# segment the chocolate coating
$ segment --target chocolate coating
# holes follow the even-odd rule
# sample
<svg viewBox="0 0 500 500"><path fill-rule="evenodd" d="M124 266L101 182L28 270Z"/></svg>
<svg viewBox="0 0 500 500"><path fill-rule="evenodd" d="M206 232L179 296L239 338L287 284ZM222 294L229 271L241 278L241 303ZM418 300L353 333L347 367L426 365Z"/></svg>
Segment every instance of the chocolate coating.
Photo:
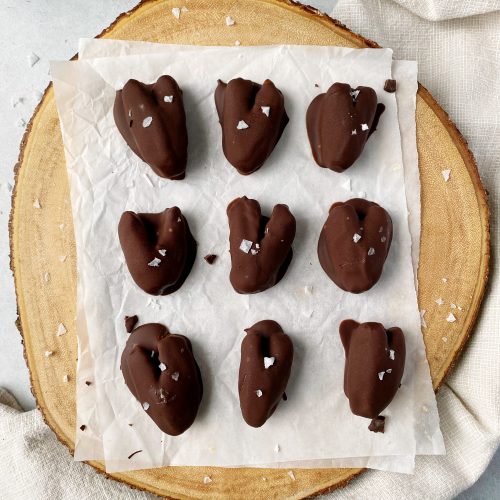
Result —
<svg viewBox="0 0 500 500"><path fill-rule="evenodd" d="M388 213L376 203L361 199L352 199L345 202L335 203L330 208L328 217L321 232L318 243L318 255L320 263L324 271L337 286L346 291L354 293L361 293L373 287L379 279L392 242L392 221Z"/></svg>
<svg viewBox="0 0 500 500"><path fill-rule="evenodd" d="M113 112L116 125L122 136L134 153L150 166L158 176L170 179L184 179L187 160L187 151L188 139L186 125L186 118L183 103L182 91L172 76L164 75L159 78L155 84L145 84L133 79L129 80L116 94Z"/></svg>
<svg viewBox="0 0 500 500"><path fill-rule="evenodd" d="M189 274L195 259L197 245L189 229L188 223L178 207L167 208L163 213L136 213L129 211L123 213L118 226L119 239L129 271L136 284L143 290L152 295L164 295L172 293L180 288Z"/></svg>
<svg viewBox="0 0 500 500"><path fill-rule="evenodd" d="M397 87L397 83L396 80L392 79L387 79L385 82L384 86L384 90L389 93L392 93L396 92Z"/></svg>
<svg viewBox="0 0 500 500"><path fill-rule="evenodd" d="M282 398L286 400L285 391L290 374L293 357L293 345L291 340L283 331L281 327L277 322L270 320L265 320L257 323L250 328L246 329L246 336L241 343L241 356L238 386L241 410L243 417L247 424L253 427L261 427L274 412ZM266 361L270 365L266 368L264 358L272 358Z"/></svg>
<svg viewBox="0 0 500 500"><path fill-rule="evenodd" d="M289 120L284 107L284 97L280 90L276 88L272 81L266 79L262 85L251 81L238 78L225 83L219 80L215 93L215 102L222 130L222 144L224 153L228 161L243 175L248 175L259 169L272 152Z"/></svg>
<svg viewBox="0 0 500 500"><path fill-rule="evenodd" d="M146 412L162 431L172 436L180 435L191 426L195 419L203 393L201 373L194 357L190 340L183 335L171 334L165 326L157 323L149 323L136 328L129 337L121 358L121 369L127 386L136 399L142 404Z"/></svg>
<svg viewBox="0 0 500 500"><path fill-rule="evenodd" d="M132 315L134 316L125 316L124 320L127 333L131 333L134 329L138 321L138 316L136 315Z"/></svg>
<svg viewBox="0 0 500 500"><path fill-rule="evenodd" d="M384 433L385 429L385 417L383 416L378 416L371 421L368 427L369 430L375 433Z"/></svg>
<svg viewBox="0 0 500 500"><path fill-rule="evenodd" d="M320 94L313 99L307 111L306 118L307 131L313 156L317 164L321 167L330 169L337 172L342 172L348 168L359 158L370 135L376 128L380 115L386 107L377 104L377 94L371 87L358 87L353 90L348 84L340 83L334 83L326 93Z"/></svg>
<svg viewBox="0 0 500 500"><path fill-rule="evenodd" d="M291 246L295 236L296 226L296 221L286 205L278 204L274 208L270 219L262 215L259 203L255 200L242 197L234 200L227 206L227 213L229 222L231 263L230 281L236 292L243 294L257 293L266 290L279 282L284 275L293 257L293 252Z"/></svg>
<svg viewBox="0 0 500 500"><path fill-rule="evenodd" d="M345 352L344 391L349 401L351 411L356 415L367 418L374 419L388 406L393 399L398 389L403 375L405 360L405 339L401 328L393 327L386 330L382 324L373 322L359 323L353 320L343 320L340 325L339 330L340 336Z"/></svg>

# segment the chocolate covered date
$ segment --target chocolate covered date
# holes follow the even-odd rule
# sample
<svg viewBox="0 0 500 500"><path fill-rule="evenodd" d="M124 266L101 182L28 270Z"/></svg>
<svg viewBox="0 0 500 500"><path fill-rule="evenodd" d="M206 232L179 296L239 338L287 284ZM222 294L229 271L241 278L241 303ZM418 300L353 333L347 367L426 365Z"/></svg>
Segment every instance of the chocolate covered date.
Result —
<svg viewBox="0 0 500 500"><path fill-rule="evenodd" d="M155 84L147 84L131 79L116 94L113 112L116 125L123 138L136 155L149 165L158 176L175 180L184 179L186 170L188 138L182 92L177 83L171 76L165 75L159 78Z"/></svg>
<svg viewBox="0 0 500 500"><path fill-rule="evenodd" d="M129 337L121 357L121 369L127 386L149 416L162 431L172 436L176 436L186 431L195 420L203 393L203 385L200 371L192 351L191 341L183 335L171 334L165 326L157 323L149 323L136 328Z"/></svg>
<svg viewBox="0 0 500 500"><path fill-rule="evenodd" d="M284 396L285 391L290 374L293 360L293 345L291 340L283 331L281 327L277 322L270 320L265 320L257 323L250 328L246 329L246 335L241 344L241 356L238 385L240 404L243 417L247 424L253 427L259 427L263 425L276 409L280 401Z"/></svg>
<svg viewBox="0 0 500 500"><path fill-rule="evenodd" d="M380 116L385 108L383 104L377 104L377 94L372 88L363 86L353 89L346 83L334 83L326 93L320 94L313 99L307 111L306 118L306 123L309 140L314 159L320 167L327 168L337 172L342 172L351 166L360 156L369 137L376 129Z"/></svg>
<svg viewBox="0 0 500 500"><path fill-rule="evenodd" d="M180 288L189 274L195 259L197 245L190 231L188 223L178 207L172 207L160 213L136 213L129 211L122 213L118 228L119 239L129 271L136 284L143 290L152 295L164 295L172 293Z"/></svg>
<svg viewBox="0 0 500 500"><path fill-rule="evenodd" d="M354 293L361 293L373 287L379 279L392 242L392 220L387 212L377 204L363 199L352 199L345 202L335 203L330 208L328 217L321 231L317 247L319 261L324 271L336 285L346 291Z"/></svg>
<svg viewBox="0 0 500 500"><path fill-rule="evenodd" d="M215 102L220 124L222 129L222 143L224 154L229 162L243 175L248 175L259 169L272 152L280 138L289 120L285 110L283 93L269 80L265 80L262 85L241 78L237 78L225 83L219 80L215 93Z"/></svg>
<svg viewBox="0 0 500 500"><path fill-rule="evenodd" d="M379 415L392 401L399 387L403 374L405 362L405 339L401 328L393 327L386 330L382 324L373 322L359 323L353 320L343 320L340 325L339 330L340 336L345 352L344 389L345 394L349 400L351 411L356 415L367 418L376 419ZM373 422L372 427L380 427L377 422Z"/></svg>
<svg viewBox="0 0 500 500"><path fill-rule="evenodd" d="M296 221L286 205L279 204L275 206L270 219L262 215L259 203L255 200L242 197L232 201L227 208L227 214L229 223L231 263L230 282L237 293L246 294L261 292L275 285L284 275L293 257L292 244L295 236L296 226Z"/></svg>

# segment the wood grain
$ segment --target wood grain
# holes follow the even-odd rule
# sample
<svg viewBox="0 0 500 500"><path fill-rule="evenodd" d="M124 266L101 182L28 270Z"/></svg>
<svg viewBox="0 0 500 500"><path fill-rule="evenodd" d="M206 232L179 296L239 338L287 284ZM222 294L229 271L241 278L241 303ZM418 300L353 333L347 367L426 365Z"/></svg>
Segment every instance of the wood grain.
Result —
<svg viewBox="0 0 500 500"><path fill-rule="evenodd" d="M73 450L75 433L75 378L77 347L74 322L76 302L76 256L69 193L63 149L53 91L50 85L27 128L16 169L16 186L13 196L10 226L11 266L14 273L19 313L18 327L23 337L26 360L30 369L32 390L46 421L63 443ZM422 188L422 234L419 276L419 306L426 311L427 327L423 331L434 387L438 388L457 359L471 332L479 310L488 275L489 255L489 216L486 193L481 184L474 160L463 138L425 88L420 87L417 98L417 137ZM172 7L180 6L176 1L146 0L133 10L119 17L101 36L108 38L187 44L233 45L237 39L244 45L273 44L314 44L353 47L377 47L376 43L362 38L328 17L290 1L270 0L184 0L189 9L177 21L171 14ZM138 488L172 498L303 498L344 485L363 469L338 469L294 470L295 481L289 477L286 470L167 467L159 469L113 474L109 476ZM461 307L453 310L458 321L451 323L445 321L449 310L434 303L438 296ZM451 180L446 184L442 179L441 170L452 168ZM61 336L55 335L60 322L67 326L68 334ZM225 25L225 15L231 15L237 22L232 28ZM92 466L103 472L103 464L91 461ZM41 210L32 206L36 198L41 202ZM43 353L48 349L55 354L47 359ZM211 476L212 483L205 485L202 478ZM64 375L69 375L69 382L63 382Z"/></svg>

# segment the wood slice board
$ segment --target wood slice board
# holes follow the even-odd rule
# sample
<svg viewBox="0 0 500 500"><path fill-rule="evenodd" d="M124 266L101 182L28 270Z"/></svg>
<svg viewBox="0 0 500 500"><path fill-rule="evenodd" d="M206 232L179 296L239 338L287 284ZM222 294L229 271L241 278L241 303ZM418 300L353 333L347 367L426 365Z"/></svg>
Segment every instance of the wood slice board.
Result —
<svg viewBox="0 0 500 500"><path fill-rule="evenodd" d="M76 289L76 252L63 147L52 86L49 85L29 124L21 145L10 223L11 265L14 274L19 312L18 326L23 338L25 355L30 370L32 391L47 423L72 452L75 438L75 379L77 352L75 329ZM425 309L427 326L423 331L434 387L436 391L456 361L470 334L479 311L488 275L489 253L489 215L486 193L481 183L473 157L460 133L425 88L420 85L417 98L417 138L422 189L422 228L418 296L420 309ZM168 43L211 45L233 45L237 39L244 45L291 44L331 45L361 48L379 46L353 33L336 21L309 8L284 0L187 0L183 2L189 9L177 21L170 11L180 3L163 0L146 0L131 11L122 15L99 36L105 38L124 39ZM166 467L157 469L111 474L112 478L159 495L177 498L265 498L302 498L345 485L363 469L336 469L294 470L295 481L282 469L231 469L203 467ZM462 307L463 311L456 310L457 321L448 324L444 307L434 303L439 296ZM452 169L450 182L444 182L440 172L447 167ZM66 335L56 336L57 328L62 321L69 329ZM237 20L233 28L225 25L226 14ZM104 472L103 463L88 462L98 470ZM208 485L202 483L206 474L214 481ZM41 210L32 206L36 198L41 202ZM47 349L55 352L49 359L43 355ZM69 383L62 382L65 374L69 374Z"/></svg>

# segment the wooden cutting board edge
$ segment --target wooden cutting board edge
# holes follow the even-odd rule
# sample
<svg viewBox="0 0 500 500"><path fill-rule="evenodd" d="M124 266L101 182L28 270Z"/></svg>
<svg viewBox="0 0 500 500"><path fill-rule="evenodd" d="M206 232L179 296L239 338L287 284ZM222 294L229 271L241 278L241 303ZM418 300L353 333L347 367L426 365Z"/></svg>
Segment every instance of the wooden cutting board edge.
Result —
<svg viewBox="0 0 500 500"><path fill-rule="evenodd" d="M432 109L447 130L463 159L475 188L482 215L483 230L485 235L483 261L473 299L476 303L481 304L486 291L489 272L490 256L490 213L488 203L488 193L483 187L474 157L468 146L467 142L456 126L426 88L418 83L418 97L422 98ZM17 192L17 182L29 135L37 115L44 104L45 100L53 91L52 82L46 87L41 100L35 109L21 140L18 160L14 167L14 186L11 199L11 210L8 224L10 247L10 267L14 277L16 287L17 319L15 323L20 334L24 357L28 368L29 363L26 351L21 314L23 309L22 297L17 291L17 284L14 259L14 245L13 222L15 215L15 204ZM379 44L352 31L340 22L312 7L298 3L293 0L273 0L292 11L296 9L319 17L320 21L335 31L347 36L360 48L381 48ZM434 388L436 393L457 362L471 334L481 309L478 305L467 318L466 333L462 338L462 342L451 355L450 361L434 381ZM53 431L59 441L68 448L69 453L74 454L74 444L57 431L58 425L39 403L42 394L29 369L30 389L45 422ZM117 480L134 489L145 490L167 498L162 491L154 491L150 485L131 484L125 473L106 473L101 462L87 461L95 470L107 478ZM116 26L137 10L147 4L154 3L155 0L142 0L134 8L121 14L95 38L106 38ZM367 469L350 469L348 477L344 480L314 492L310 497L325 494L338 488L344 487L353 479ZM70 59L75 61L77 54Z"/></svg>

